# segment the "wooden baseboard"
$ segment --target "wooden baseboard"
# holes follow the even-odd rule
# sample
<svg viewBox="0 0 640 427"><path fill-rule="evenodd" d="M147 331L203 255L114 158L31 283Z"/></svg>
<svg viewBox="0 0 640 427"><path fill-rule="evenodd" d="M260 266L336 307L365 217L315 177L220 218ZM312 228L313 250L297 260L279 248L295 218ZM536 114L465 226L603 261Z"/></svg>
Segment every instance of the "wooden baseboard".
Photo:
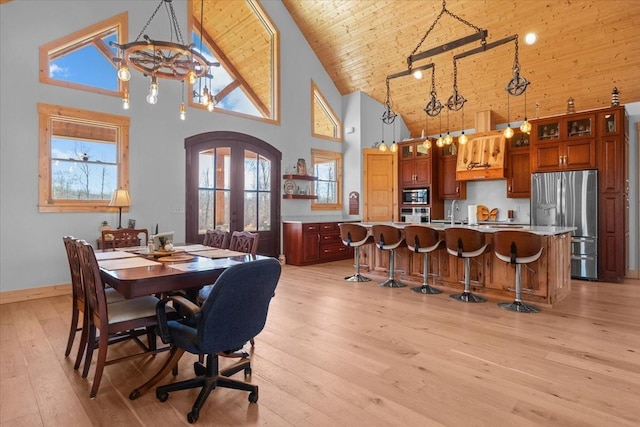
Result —
<svg viewBox="0 0 640 427"><path fill-rule="evenodd" d="M634 279L640 279L640 270L627 270L626 273L625 277L627 278Z"/></svg>
<svg viewBox="0 0 640 427"><path fill-rule="evenodd" d="M71 295L72 291L71 284L63 284L61 285L57 285L20 290L0 292L0 305L4 304L50 297L58 296Z"/></svg>

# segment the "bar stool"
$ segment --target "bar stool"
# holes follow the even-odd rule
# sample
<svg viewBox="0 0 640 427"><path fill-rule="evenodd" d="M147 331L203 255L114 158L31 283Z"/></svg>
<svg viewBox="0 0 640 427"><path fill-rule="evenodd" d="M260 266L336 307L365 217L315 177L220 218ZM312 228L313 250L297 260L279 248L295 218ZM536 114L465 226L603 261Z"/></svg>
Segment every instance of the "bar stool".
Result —
<svg viewBox="0 0 640 427"><path fill-rule="evenodd" d="M410 251L423 254L423 285L416 287L411 287L412 291L424 294L438 294L442 292L441 290L430 286L428 283L429 267L429 254L442 246L443 241L439 236L438 231L430 227L422 226L408 226L404 228L405 234L405 241Z"/></svg>
<svg viewBox="0 0 640 427"><path fill-rule="evenodd" d="M496 256L501 260L515 265L515 299L512 303L506 302L497 303L500 307L512 311L530 313L536 313L541 310L534 306L526 304L521 301L522 287L522 265L530 263L539 259L543 251L540 236L530 232L520 231L503 230L494 233L494 251Z"/></svg>
<svg viewBox="0 0 640 427"><path fill-rule="evenodd" d="M360 247L368 242L370 238L367 228L361 225L352 223L339 223L341 239L344 245L348 247L354 247L355 267L355 274L351 276L348 276L343 280L355 282L364 282L371 281L371 279L360 274Z"/></svg>
<svg viewBox="0 0 640 427"><path fill-rule="evenodd" d="M395 280L394 276L395 268L395 250L404 240L400 229L392 226L379 224L377 225L373 225L372 232L376 246L382 250L390 251L389 272L389 276L387 280L379 285L383 287L404 287L407 285L399 281Z"/></svg>
<svg viewBox="0 0 640 427"><path fill-rule="evenodd" d="M489 245L485 241L484 233L473 229L457 227L445 228L445 240L448 253L464 260L465 269L464 284L464 289L463 293L451 294L450 297L464 302L485 302L486 298L471 293L470 288L470 260L484 253Z"/></svg>

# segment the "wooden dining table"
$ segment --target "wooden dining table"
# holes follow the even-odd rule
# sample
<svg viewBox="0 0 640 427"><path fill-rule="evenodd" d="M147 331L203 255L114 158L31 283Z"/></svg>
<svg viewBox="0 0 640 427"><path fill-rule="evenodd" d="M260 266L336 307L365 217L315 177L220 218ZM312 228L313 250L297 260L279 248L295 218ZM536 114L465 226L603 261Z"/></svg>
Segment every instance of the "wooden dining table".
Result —
<svg viewBox="0 0 640 427"><path fill-rule="evenodd" d="M141 296L172 292L180 290L196 291L206 285L213 284L219 275L227 268L233 265L252 261L266 257L258 255L254 256L238 252L195 245L176 246L172 254L157 253L149 254L146 247L124 248L113 250L95 250L103 282L111 286L126 298L133 298ZM173 256L175 261L170 260Z"/></svg>

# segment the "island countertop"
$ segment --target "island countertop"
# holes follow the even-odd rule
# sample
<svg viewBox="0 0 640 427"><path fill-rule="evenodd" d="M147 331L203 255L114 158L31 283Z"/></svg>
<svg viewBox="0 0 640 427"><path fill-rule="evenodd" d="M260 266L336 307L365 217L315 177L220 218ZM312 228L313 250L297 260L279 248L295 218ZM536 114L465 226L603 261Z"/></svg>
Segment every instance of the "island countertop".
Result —
<svg viewBox="0 0 640 427"><path fill-rule="evenodd" d="M416 225L430 227L436 230L441 231L453 227L473 229L485 233L494 233L501 230L526 231L542 236L551 236L569 233L577 229L574 227L544 226L535 226L504 223L486 224L475 225L459 224L452 225L445 223L426 223L390 222L362 222L360 224L366 227L371 227L376 224L389 225L402 229L407 226L412 225Z"/></svg>

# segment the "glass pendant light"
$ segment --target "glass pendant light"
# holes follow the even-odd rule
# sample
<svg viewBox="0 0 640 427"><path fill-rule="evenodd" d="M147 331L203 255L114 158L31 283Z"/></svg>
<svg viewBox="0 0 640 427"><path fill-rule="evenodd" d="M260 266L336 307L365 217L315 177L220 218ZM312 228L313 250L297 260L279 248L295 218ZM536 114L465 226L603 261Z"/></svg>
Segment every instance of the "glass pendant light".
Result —
<svg viewBox="0 0 640 427"><path fill-rule="evenodd" d="M526 90L524 94L525 96L524 120L521 125L520 129L523 133L530 134L531 128L531 123L527 120L526 107L527 101L526 94Z"/></svg>
<svg viewBox="0 0 640 427"><path fill-rule="evenodd" d="M504 129L503 134L505 138L510 139L514 134L514 130L510 127L509 118L509 93L507 93L507 101L508 99L507 108L507 127Z"/></svg>
<svg viewBox="0 0 640 427"><path fill-rule="evenodd" d="M461 145L465 145L468 141L468 138L464 130L464 106L462 109L462 124L461 126L462 130L461 134L458 139L458 143Z"/></svg>
<svg viewBox="0 0 640 427"><path fill-rule="evenodd" d="M118 73L117 73L119 80L124 81L129 81L131 77L131 74L128 67L125 63L122 63L122 64L118 70Z"/></svg>
<svg viewBox="0 0 640 427"><path fill-rule="evenodd" d="M130 107L129 94L126 90L122 99L122 107L124 110L128 110Z"/></svg>
<svg viewBox="0 0 640 427"><path fill-rule="evenodd" d="M186 108L184 100L184 81L182 81L182 102L180 106L179 113L180 120L184 121L185 119L186 121Z"/></svg>

